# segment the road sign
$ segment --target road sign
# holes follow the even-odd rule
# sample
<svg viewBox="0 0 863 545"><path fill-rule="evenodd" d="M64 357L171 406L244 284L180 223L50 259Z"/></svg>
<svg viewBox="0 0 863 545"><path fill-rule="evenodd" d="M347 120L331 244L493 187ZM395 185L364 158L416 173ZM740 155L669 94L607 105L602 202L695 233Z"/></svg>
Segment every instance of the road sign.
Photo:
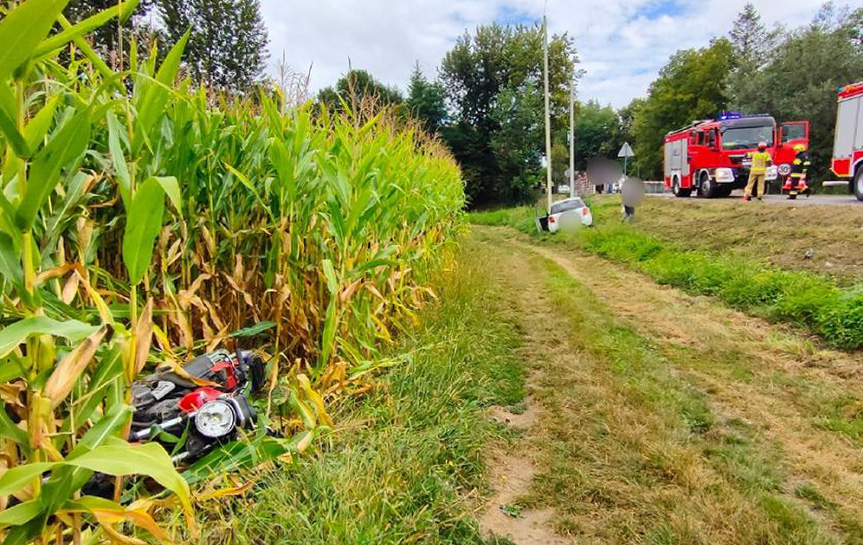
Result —
<svg viewBox="0 0 863 545"><path fill-rule="evenodd" d="M619 158L626 158L634 156L634 152L628 142L625 142L619 152L618 155Z"/></svg>

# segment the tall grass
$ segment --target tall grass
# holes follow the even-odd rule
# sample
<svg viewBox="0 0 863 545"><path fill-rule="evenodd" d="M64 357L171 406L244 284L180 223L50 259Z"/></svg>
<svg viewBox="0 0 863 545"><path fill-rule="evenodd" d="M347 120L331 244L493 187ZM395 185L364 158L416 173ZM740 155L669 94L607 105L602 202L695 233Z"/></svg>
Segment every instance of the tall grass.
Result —
<svg viewBox="0 0 863 545"><path fill-rule="evenodd" d="M162 494L150 498L140 486L133 495L124 484L122 475L146 474L178 497L194 532L193 501L189 486L175 471L166 452L158 444L131 445L125 441L131 416L129 385L143 371L158 364L174 367L195 351L232 341L232 334L271 328L270 394L263 407L279 417L291 439L255 437L253 455L207 460L224 469L261 456L289 456L306 448L319 430L332 423L325 404L334 397L361 388L362 377L379 363L378 350L433 292L421 285L425 272L441 263L462 223L463 189L458 168L437 142L382 112L334 117L305 107L286 110L278 93L241 99L223 96L178 78L185 37L157 64L156 50L142 51L132 42L128 71L112 72L85 41L86 34L113 17L130 15L137 1L124 2L72 27L61 14L65 0L27 0L3 15L0 25L0 312L0 354L3 400L0 410L0 530L7 543L81 542L88 539L119 539L123 531L159 541L170 539L150 517ZM115 502L81 495L80 489L94 470L117 476ZM57 62L60 49L69 51L68 65Z"/></svg>

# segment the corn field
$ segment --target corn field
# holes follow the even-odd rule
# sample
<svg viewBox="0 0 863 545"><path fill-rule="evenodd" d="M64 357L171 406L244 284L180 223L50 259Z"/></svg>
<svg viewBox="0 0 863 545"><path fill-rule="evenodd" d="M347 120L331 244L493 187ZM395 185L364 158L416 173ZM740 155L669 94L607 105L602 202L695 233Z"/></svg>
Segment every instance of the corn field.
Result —
<svg viewBox="0 0 863 545"><path fill-rule="evenodd" d="M288 459L307 448L318 432L333 424L325 407L335 397L364 391L363 376L383 364L377 349L414 318L414 310L434 294L422 286L423 273L442 264L462 225L463 187L458 168L441 145L385 112L334 116L308 105L288 110L278 92L251 97L229 97L182 79L181 58L186 36L170 49L158 65L156 51L131 42L125 70L112 70L89 46L86 34L114 17L126 18L138 2L131 0L72 26L61 14L67 0L27 0L0 14L0 333L0 528L5 543L167 542L173 539L154 511L179 508L184 527L195 533L193 483L210 474L278 457ZM266 336L270 363L265 418L280 423L281 436L260 435L180 475L161 445L127 443L131 414L129 387L136 377L159 366L177 368L183 361L207 348L240 342L237 331ZM95 470L116 477L115 501L82 495L81 488ZM130 475L149 478L159 487L130 486Z"/></svg>

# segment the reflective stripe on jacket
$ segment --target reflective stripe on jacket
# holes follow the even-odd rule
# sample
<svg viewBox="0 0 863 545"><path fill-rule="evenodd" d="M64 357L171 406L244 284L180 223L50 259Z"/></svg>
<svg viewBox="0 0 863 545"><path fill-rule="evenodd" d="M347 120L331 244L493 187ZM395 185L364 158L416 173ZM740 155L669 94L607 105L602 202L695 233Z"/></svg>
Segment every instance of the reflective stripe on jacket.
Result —
<svg viewBox="0 0 863 545"><path fill-rule="evenodd" d="M796 156L792 164L792 171L791 176L794 178L801 178L806 177L807 171L811 164L807 151L801 151Z"/></svg>
<svg viewBox="0 0 863 545"><path fill-rule="evenodd" d="M772 162L772 159L770 153L765 151L763 152L758 151L749 153L751 161L750 173L755 174L765 174L768 164Z"/></svg>

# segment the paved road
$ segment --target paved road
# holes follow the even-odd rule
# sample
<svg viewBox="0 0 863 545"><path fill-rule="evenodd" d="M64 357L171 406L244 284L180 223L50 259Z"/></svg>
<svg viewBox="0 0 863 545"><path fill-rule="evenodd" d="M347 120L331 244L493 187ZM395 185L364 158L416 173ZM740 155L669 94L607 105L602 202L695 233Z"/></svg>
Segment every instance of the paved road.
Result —
<svg viewBox="0 0 863 545"><path fill-rule="evenodd" d="M789 201L785 195L768 195L764 198L766 203L777 204L816 205L854 205L863 207L863 202L857 200L854 196L848 195L817 195L809 197L799 197L794 201ZM673 194L668 193L660 194L649 194L650 197L669 198L673 198ZM741 195L739 191L735 191L735 194L730 197L721 200L741 199ZM693 196L689 198L699 198Z"/></svg>

